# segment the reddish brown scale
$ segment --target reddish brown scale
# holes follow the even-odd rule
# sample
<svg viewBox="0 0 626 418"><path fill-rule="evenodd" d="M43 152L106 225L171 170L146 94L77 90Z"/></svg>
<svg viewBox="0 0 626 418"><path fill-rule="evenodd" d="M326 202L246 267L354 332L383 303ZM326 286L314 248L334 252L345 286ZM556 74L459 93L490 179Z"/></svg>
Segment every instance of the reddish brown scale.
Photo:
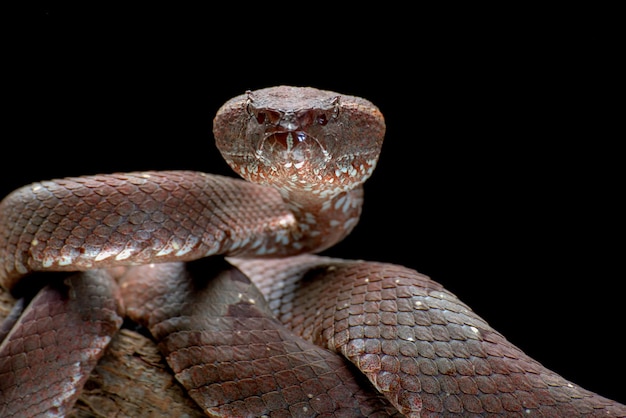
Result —
<svg viewBox="0 0 626 418"><path fill-rule="evenodd" d="M90 372L104 353L108 344L121 325L123 315L117 285L107 273L103 270L74 274L61 283L57 281L46 287L31 301L26 311L18 320L12 330L0 344L0 417L66 416L80 395L81 388L89 377Z"/></svg>
<svg viewBox="0 0 626 418"><path fill-rule="evenodd" d="M159 268L146 266L135 267L126 274L122 283L127 308L131 317L151 330L178 379L188 390L191 397L211 414L222 416L246 416L254 417L287 414L306 416L325 414L329 416L399 416L390 403L367 382L357 375L346 361L333 353L306 341L297 339L272 316L261 295L248 278L226 263L203 261L188 268L180 263L163 265Z"/></svg>
<svg viewBox="0 0 626 418"><path fill-rule="evenodd" d="M411 416L626 416L625 406L579 388L526 356L439 284L407 268L387 264L321 258L310 255L270 259L323 250L344 238L356 226L361 210L363 184L375 168L385 132L384 118L373 104L361 98L310 88L280 86L242 94L226 102L216 114L213 130L219 150L233 169L248 181L190 171L120 173L44 181L21 188L0 201L0 285L9 290L37 271L102 269L68 277L65 284L44 288L8 333L0 345L0 416L63 415L72 405L110 338L121 322L122 306L126 306L128 316L149 329L180 383L208 416ZM248 278L219 258L205 256L217 254L249 258L229 258L263 289L268 304ZM119 303L116 284L109 277L123 272L119 289L125 303Z"/></svg>
<svg viewBox="0 0 626 418"><path fill-rule="evenodd" d="M283 260L257 260L229 259L257 284L274 315L288 328L305 339L342 354L360 369L380 392L385 394L399 411L408 416L430 417L479 415L518 416L571 416L616 417L626 415L626 407L582 388L544 367L508 341L440 284L413 270L396 265L303 255Z"/></svg>

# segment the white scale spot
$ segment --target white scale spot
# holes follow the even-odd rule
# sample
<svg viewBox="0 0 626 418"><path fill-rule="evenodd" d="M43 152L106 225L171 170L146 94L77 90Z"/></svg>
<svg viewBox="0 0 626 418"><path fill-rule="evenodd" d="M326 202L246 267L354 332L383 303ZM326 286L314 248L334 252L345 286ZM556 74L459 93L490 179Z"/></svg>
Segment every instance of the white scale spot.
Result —
<svg viewBox="0 0 626 418"><path fill-rule="evenodd" d="M230 249L231 251L237 249L243 245L243 240L235 240L230 247Z"/></svg>
<svg viewBox="0 0 626 418"><path fill-rule="evenodd" d="M197 237L189 237L187 241L183 247L178 251L176 253L177 256L181 256L191 251L195 247L199 240Z"/></svg>
<svg viewBox="0 0 626 418"><path fill-rule="evenodd" d="M69 256L65 255L59 259L58 264L60 266L66 266L72 264L73 259Z"/></svg>
<svg viewBox="0 0 626 418"><path fill-rule="evenodd" d="M212 242L214 243L210 243L211 245L205 253L204 255L206 256L213 255L217 253L219 249L219 244L216 242Z"/></svg>
<svg viewBox="0 0 626 418"><path fill-rule="evenodd" d="M44 256L42 263L42 267L47 268L51 266L52 266L54 261L52 257L48 256L46 256L45 258Z"/></svg>
<svg viewBox="0 0 626 418"><path fill-rule="evenodd" d="M351 229L352 228L358 223L358 219L356 218L349 218L344 224L344 229L347 230Z"/></svg>
<svg viewBox="0 0 626 418"><path fill-rule="evenodd" d="M167 245L160 250L156 255L157 256L165 256L171 254L172 252L180 250L181 246L177 241L171 240L170 240Z"/></svg>
<svg viewBox="0 0 626 418"><path fill-rule="evenodd" d="M263 239L261 237L257 237L257 239L252 243L251 247L254 248L259 248L263 243Z"/></svg>
<svg viewBox="0 0 626 418"><path fill-rule="evenodd" d="M159 257L168 255L169 254L173 251L172 250L170 247L165 247L155 254L155 256Z"/></svg>
<svg viewBox="0 0 626 418"><path fill-rule="evenodd" d="M37 240L36 238L31 241L31 246L35 246L39 245L39 243L38 238Z"/></svg>
<svg viewBox="0 0 626 418"><path fill-rule="evenodd" d="M231 250L233 250L244 246L249 244L251 240L251 237L249 236L244 237L246 238L240 239L235 239L235 237L231 237L234 241L232 245L231 246Z"/></svg>
<svg viewBox="0 0 626 418"><path fill-rule="evenodd" d="M257 250L256 253L260 255L265 255L272 254L278 251L276 247L267 248L263 247Z"/></svg>
<svg viewBox="0 0 626 418"><path fill-rule="evenodd" d="M312 213L308 212L307 211L304 215L305 219L305 222L309 224L316 224L316 218Z"/></svg>
<svg viewBox="0 0 626 418"><path fill-rule="evenodd" d="M343 205L347 199L346 200L346 195L343 195L335 201L334 208L337 209Z"/></svg>
<svg viewBox="0 0 626 418"><path fill-rule="evenodd" d="M352 201L351 200L351 199L346 198L342 208L343 213L346 213L350 209Z"/></svg>
<svg viewBox="0 0 626 418"><path fill-rule="evenodd" d="M278 231L278 232L275 237L275 241L276 243L280 243L281 245L285 245L289 244L290 240L290 239L286 231Z"/></svg>
<svg viewBox="0 0 626 418"><path fill-rule="evenodd" d="M472 326L471 325L470 330L473 332L478 335L479 335L479 331L476 327Z"/></svg>
<svg viewBox="0 0 626 418"><path fill-rule="evenodd" d="M98 253L94 260L97 262L100 261L104 260L116 254L116 252L103 250Z"/></svg>
<svg viewBox="0 0 626 418"><path fill-rule="evenodd" d="M134 251L130 248L125 248L123 251L118 254L115 258L115 260L124 260L128 258L132 255Z"/></svg>

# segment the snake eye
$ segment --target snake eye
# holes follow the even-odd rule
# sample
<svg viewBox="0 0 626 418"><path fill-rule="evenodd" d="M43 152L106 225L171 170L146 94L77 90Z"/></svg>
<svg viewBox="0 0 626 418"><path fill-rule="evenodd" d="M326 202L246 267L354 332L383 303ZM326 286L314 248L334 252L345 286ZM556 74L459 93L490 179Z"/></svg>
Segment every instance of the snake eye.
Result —
<svg viewBox="0 0 626 418"><path fill-rule="evenodd" d="M264 112L258 112L257 111L256 116L257 123L262 124L266 123L265 122L266 116Z"/></svg>
<svg viewBox="0 0 626 418"><path fill-rule="evenodd" d="M301 111L297 113L297 119L300 126L303 127L311 126L312 124L316 124L321 126L325 126L331 119L336 118L337 114L334 108L332 109L325 109L316 111L312 110Z"/></svg>
<svg viewBox="0 0 626 418"><path fill-rule="evenodd" d="M330 106L323 111L317 114L314 119L315 123L321 126L325 126L332 119L337 118L339 114L340 104L340 100L339 96L333 98L330 102Z"/></svg>
<svg viewBox="0 0 626 418"><path fill-rule="evenodd" d="M254 107L248 106L248 112L251 116L255 118L258 124L263 125L263 124L268 125L276 125L279 123L283 116L282 112L267 109L263 110L252 108Z"/></svg>

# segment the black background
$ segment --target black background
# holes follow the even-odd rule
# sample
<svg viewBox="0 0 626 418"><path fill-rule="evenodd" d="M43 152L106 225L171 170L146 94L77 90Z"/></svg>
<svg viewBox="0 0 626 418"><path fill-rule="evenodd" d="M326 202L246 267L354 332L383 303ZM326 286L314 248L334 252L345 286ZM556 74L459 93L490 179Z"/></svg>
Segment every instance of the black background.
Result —
<svg viewBox="0 0 626 418"><path fill-rule="evenodd" d="M340 257L386 261L410 266L444 285L516 345L546 366L579 385L625 403L626 395L613 379L626 374L622 339L624 335L623 292L623 156L616 135L606 129L615 114L600 93L609 93L613 54L603 48L611 27L589 27L585 11L437 10L364 10L362 5L343 14L328 4L309 5L306 11L235 4L216 10L178 7L109 9L98 6L71 8L42 7L22 13L8 40L3 66L5 129L2 136L0 195L33 181L64 176L150 169L191 169L224 174L231 173L213 146L211 120L222 102L247 90L281 84L306 85L364 97L377 104L386 117L387 134L378 168L366 185L366 203L361 222L351 236L326 253Z"/></svg>

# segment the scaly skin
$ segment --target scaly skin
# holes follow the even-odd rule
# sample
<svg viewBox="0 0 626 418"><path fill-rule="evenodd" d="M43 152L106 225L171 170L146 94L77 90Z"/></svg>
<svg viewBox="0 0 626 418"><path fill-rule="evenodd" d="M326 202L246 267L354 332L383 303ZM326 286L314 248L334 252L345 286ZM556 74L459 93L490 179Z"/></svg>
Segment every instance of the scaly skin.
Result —
<svg viewBox="0 0 626 418"><path fill-rule="evenodd" d="M0 202L0 285L17 293L49 278L51 284L40 291L0 344L0 415L9 416L63 415L73 406L82 386L126 315L149 330L178 380L208 416L603 416L626 416L626 407L576 386L526 356L442 286L410 268L381 263L323 258L312 255L341 241L357 225L363 199L362 186L376 166L385 130L383 115L371 102L360 98L309 88L280 86L239 95L221 106L214 120L215 141L224 158L245 180L187 171L121 173L38 182L16 190Z"/></svg>

